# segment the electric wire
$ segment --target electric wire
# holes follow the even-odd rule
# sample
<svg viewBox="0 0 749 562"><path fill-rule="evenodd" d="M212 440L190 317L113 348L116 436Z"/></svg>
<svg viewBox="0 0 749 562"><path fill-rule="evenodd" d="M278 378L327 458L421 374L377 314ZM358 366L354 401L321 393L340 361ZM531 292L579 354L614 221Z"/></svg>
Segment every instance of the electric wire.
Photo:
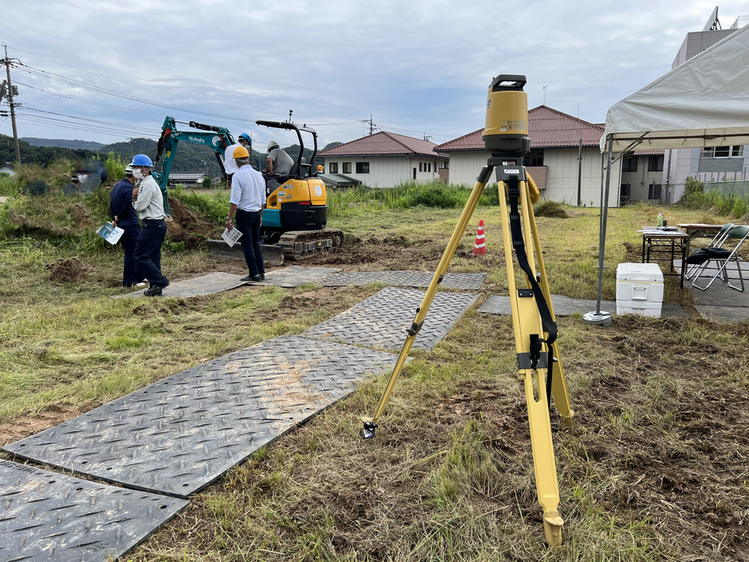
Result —
<svg viewBox="0 0 749 562"><path fill-rule="evenodd" d="M69 78L44 70L35 68L19 62L17 69L32 75L49 78L70 86L75 86L82 87L100 93L139 103L192 114L196 114L213 117L225 120L253 123L253 121L244 119L206 112L158 102L137 96L127 94L81 81Z"/></svg>
<svg viewBox="0 0 749 562"><path fill-rule="evenodd" d="M23 121L61 128L108 134L122 136L132 135L132 133L125 129L116 129L99 126L90 125L82 123L74 123L69 121L33 115L18 115L16 119Z"/></svg>
<svg viewBox="0 0 749 562"><path fill-rule="evenodd" d="M22 109L35 112L78 120L86 121L116 128L126 128L135 132L136 131L144 135L152 134L152 130L141 129L116 123L89 118L80 117L76 116L53 112L25 106Z"/></svg>

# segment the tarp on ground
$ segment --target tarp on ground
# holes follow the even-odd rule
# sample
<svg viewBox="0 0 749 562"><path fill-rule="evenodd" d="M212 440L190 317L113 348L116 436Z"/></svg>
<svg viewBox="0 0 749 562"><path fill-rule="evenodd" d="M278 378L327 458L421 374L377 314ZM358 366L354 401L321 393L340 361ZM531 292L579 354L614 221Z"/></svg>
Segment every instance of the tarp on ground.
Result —
<svg viewBox="0 0 749 562"><path fill-rule="evenodd" d="M611 135L614 152L651 149L668 149L749 144L749 26L745 26L610 108L607 113L605 132L600 141L601 152L606 150L606 139Z"/></svg>

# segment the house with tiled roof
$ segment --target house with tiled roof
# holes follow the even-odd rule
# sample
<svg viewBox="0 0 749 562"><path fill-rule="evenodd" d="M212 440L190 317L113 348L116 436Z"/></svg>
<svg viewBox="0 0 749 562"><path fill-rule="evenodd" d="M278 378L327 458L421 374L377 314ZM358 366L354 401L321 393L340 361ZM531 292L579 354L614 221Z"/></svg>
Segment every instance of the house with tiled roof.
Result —
<svg viewBox="0 0 749 562"><path fill-rule="evenodd" d="M531 141L531 152L525 159L524 164L546 199L573 204L577 204L578 181L578 162L580 139L582 139L581 198L583 205L596 206L600 204L601 181L601 157L599 142L604 130L604 125L591 123L546 106L542 105L528 111L528 128ZM486 163L489 154L485 149L482 138L483 128L437 146L435 151L450 154L449 184L464 184L472 187L480 170ZM609 206L618 206L620 201L618 190L613 189L609 199ZM620 164L618 160L612 167L615 179L620 177Z"/></svg>
<svg viewBox="0 0 749 562"><path fill-rule="evenodd" d="M405 182L413 181L422 182L433 181L440 178L440 170L446 169L449 157L434 150L435 144L428 141L389 132L383 131L321 151L317 155L325 159L324 174L341 174L359 181L367 187L393 187Z"/></svg>

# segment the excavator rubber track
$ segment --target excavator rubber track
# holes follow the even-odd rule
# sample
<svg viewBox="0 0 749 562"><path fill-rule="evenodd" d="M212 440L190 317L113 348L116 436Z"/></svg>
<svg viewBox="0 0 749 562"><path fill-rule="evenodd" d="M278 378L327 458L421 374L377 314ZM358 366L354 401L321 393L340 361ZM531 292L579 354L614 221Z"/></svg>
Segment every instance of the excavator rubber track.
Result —
<svg viewBox="0 0 749 562"><path fill-rule="evenodd" d="M285 260L303 260L326 251L334 251L344 244L344 235L342 231L334 229L323 229L325 230L291 231L287 232L282 235L277 243L283 248Z"/></svg>

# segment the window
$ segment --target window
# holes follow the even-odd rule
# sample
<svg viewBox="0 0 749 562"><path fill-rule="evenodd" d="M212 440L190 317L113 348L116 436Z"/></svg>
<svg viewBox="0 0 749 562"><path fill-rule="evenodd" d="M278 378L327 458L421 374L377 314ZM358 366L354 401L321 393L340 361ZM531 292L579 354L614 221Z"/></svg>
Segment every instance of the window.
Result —
<svg viewBox="0 0 749 562"><path fill-rule="evenodd" d="M356 173L359 174L368 174L369 172L369 162L357 162L356 165Z"/></svg>
<svg viewBox="0 0 749 562"><path fill-rule="evenodd" d="M419 162L419 172L420 172L424 171L422 169L422 162Z"/></svg>
<svg viewBox="0 0 749 562"><path fill-rule="evenodd" d="M624 158L622 162L622 172L637 172L637 167L638 157L632 156L634 157Z"/></svg>
<svg viewBox="0 0 749 562"><path fill-rule="evenodd" d="M735 145L733 146L706 147L701 150L701 157L706 158L716 158L737 157L743 156L743 145Z"/></svg>
<svg viewBox="0 0 749 562"><path fill-rule="evenodd" d="M648 199L652 200L661 198L661 184L649 184Z"/></svg>
<svg viewBox="0 0 749 562"><path fill-rule="evenodd" d="M336 174L338 173L338 163L336 162L332 162L330 163L329 164L329 173Z"/></svg>
<svg viewBox="0 0 749 562"><path fill-rule="evenodd" d="M650 156L648 163L648 171L663 171L664 159L663 154L658 156Z"/></svg>
<svg viewBox="0 0 749 562"><path fill-rule="evenodd" d="M342 165L342 173L345 174L350 174L351 172L351 163L349 162L343 162Z"/></svg>
<svg viewBox="0 0 749 562"><path fill-rule="evenodd" d="M431 169L431 162L427 164L428 168L427 172L428 171L429 172L433 171Z"/></svg>
<svg viewBox="0 0 749 562"><path fill-rule="evenodd" d="M543 166L543 150L532 149L531 154L523 158L523 162L525 166L535 167L536 166Z"/></svg>
<svg viewBox="0 0 749 562"><path fill-rule="evenodd" d="M413 171L413 177L414 181L416 178L417 170L414 166Z"/></svg>

